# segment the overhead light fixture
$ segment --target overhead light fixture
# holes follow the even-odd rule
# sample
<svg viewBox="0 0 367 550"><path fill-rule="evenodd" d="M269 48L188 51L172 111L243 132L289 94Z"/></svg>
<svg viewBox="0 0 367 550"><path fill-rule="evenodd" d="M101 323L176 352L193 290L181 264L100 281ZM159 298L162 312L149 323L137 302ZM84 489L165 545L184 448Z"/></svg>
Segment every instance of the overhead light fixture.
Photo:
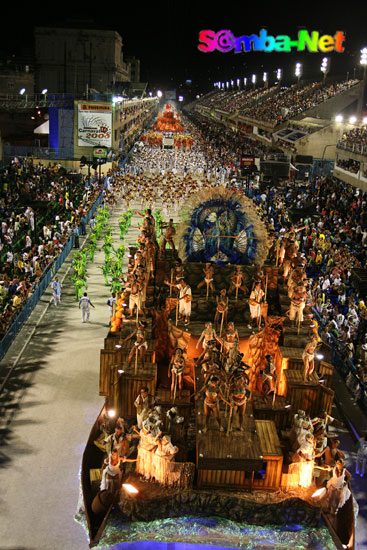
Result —
<svg viewBox="0 0 367 550"><path fill-rule="evenodd" d="M340 115L336 115L335 120L337 122L342 122L343 120L343 116L339 114Z"/></svg>
<svg viewBox="0 0 367 550"><path fill-rule="evenodd" d="M111 418L115 417L116 413L115 414L115 410L111 409L109 409L107 413L110 418Z"/></svg>

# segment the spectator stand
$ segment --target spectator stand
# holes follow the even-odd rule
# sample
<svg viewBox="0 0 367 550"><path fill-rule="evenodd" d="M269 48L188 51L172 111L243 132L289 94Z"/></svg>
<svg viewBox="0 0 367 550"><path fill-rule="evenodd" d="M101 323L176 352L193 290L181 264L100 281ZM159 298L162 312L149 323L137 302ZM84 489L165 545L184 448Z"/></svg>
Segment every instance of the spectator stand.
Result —
<svg viewBox="0 0 367 550"><path fill-rule="evenodd" d="M355 401L365 416L367 416L367 399L366 386L358 376L356 367L351 359L347 358L343 352L342 347L334 335L330 335L331 341L330 350L331 348L331 357L330 362L337 370L350 392L354 395ZM313 312L321 329L325 329L325 325L317 310L313 307ZM361 389L360 396L356 395L356 390L359 385ZM349 375L349 382L347 379Z"/></svg>
<svg viewBox="0 0 367 550"><path fill-rule="evenodd" d="M48 265L42 274L40 282L15 319L10 327L4 335L0 342L0 360L2 359L20 331L33 310L38 301L48 287L70 252L74 245L74 235L72 235L62 251L55 260ZM86 226L103 200L104 192L107 186L107 178L105 178L103 189L86 216L82 219ZM81 230L81 226L79 226L79 231Z"/></svg>

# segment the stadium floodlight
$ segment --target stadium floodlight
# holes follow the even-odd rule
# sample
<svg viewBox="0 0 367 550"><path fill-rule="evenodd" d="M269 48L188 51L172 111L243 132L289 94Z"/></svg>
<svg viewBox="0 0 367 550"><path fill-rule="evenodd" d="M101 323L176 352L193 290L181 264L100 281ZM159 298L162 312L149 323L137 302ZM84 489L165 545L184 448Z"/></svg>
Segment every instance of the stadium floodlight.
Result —
<svg viewBox="0 0 367 550"><path fill-rule="evenodd" d="M357 117L355 116L351 116L349 119L349 123L354 124L356 123Z"/></svg>
<svg viewBox="0 0 367 550"><path fill-rule="evenodd" d="M19 94L22 95L25 93L26 89L25 88L21 88L23 89L20 89Z"/></svg>
<svg viewBox="0 0 367 550"><path fill-rule="evenodd" d="M47 94L48 90L47 88L44 88L41 93L43 95Z"/></svg>
<svg viewBox="0 0 367 550"><path fill-rule="evenodd" d="M362 122L363 124L367 124L367 117L363 117Z"/></svg>
<svg viewBox="0 0 367 550"><path fill-rule="evenodd" d="M183 96L179 95L181 96L178 96L178 100L179 102L183 102L184 99Z"/></svg>
<svg viewBox="0 0 367 550"><path fill-rule="evenodd" d="M329 67L329 59L326 57L324 57L322 61L322 63L320 68L321 72L323 72L325 75L328 71Z"/></svg>
<svg viewBox="0 0 367 550"><path fill-rule="evenodd" d="M237 82L237 86L240 87L240 80L238 77Z"/></svg>
<svg viewBox="0 0 367 550"><path fill-rule="evenodd" d="M267 72L264 72L263 75L263 82L265 83L267 80Z"/></svg>
<svg viewBox="0 0 367 550"><path fill-rule="evenodd" d="M153 94L150 90L149 95L151 98Z"/></svg>
<svg viewBox="0 0 367 550"><path fill-rule="evenodd" d="M226 82L226 87L229 88L229 81Z"/></svg>
<svg viewBox="0 0 367 550"><path fill-rule="evenodd" d="M367 47L365 47L360 50L361 54L360 63L361 65L366 66L367 64Z"/></svg>
<svg viewBox="0 0 367 550"><path fill-rule="evenodd" d="M112 98L112 102L115 103L121 103L123 101L123 97L121 96L113 96Z"/></svg>
<svg viewBox="0 0 367 550"><path fill-rule="evenodd" d="M233 88L234 83L233 79L232 81L231 79L231 85Z"/></svg>
<svg viewBox="0 0 367 550"><path fill-rule="evenodd" d="M328 58L326 57L324 57L322 61L322 63L320 69L322 72L326 72L328 67Z"/></svg>
<svg viewBox="0 0 367 550"><path fill-rule="evenodd" d="M252 82L255 86L256 82L256 74L253 74L252 77Z"/></svg>
<svg viewBox="0 0 367 550"><path fill-rule="evenodd" d="M282 70L283 69L279 68L277 70L276 77L277 75L277 80L280 81L282 77Z"/></svg>
<svg viewBox="0 0 367 550"><path fill-rule="evenodd" d="M302 64L298 62L295 67L295 76L297 76L298 80L298 82L302 74Z"/></svg>
<svg viewBox="0 0 367 550"><path fill-rule="evenodd" d="M160 98L164 95L163 94L161 90L158 90L157 93L157 97Z"/></svg>
<svg viewBox="0 0 367 550"><path fill-rule="evenodd" d="M343 116L340 114L336 116L335 119L336 122L342 122L343 120Z"/></svg>
<svg viewBox="0 0 367 550"><path fill-rule="evenodd" d="M243 82L244 80L244 86L247 86L247 77L244 77Z"/></svg>

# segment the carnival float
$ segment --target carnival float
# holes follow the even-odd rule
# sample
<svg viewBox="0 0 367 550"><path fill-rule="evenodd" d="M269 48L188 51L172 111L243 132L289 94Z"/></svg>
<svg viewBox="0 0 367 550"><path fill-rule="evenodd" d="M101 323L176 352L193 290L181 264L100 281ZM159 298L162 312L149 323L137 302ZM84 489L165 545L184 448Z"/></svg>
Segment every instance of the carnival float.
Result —
<svg viewBox="0 0 367 550"><path fill-rule="evenodd" d="M327 429L334 397L331 387L333 368L330 362L330 349L320 341L305 290L305 266L291 231L286 235L280 249L253 208L252 202L224 188L201 190L186 207L174 238L176 250L166 250L166 243L155 253L145 285L139 283L136 266L144 264L136 247L131 245L128 283L119 296L100 355L100 375L99 394L105 397L105 404L93 427L83 455L81 482L91 547L98 543L112 509L116 530L130 523L186 517L216 517L257 525L283 525L291 523L316 528L322 515L338 549L354 549L354 520L353 501L341 455ZM153 225L147 214L142 225L154 243L155 238Z"/></svg>

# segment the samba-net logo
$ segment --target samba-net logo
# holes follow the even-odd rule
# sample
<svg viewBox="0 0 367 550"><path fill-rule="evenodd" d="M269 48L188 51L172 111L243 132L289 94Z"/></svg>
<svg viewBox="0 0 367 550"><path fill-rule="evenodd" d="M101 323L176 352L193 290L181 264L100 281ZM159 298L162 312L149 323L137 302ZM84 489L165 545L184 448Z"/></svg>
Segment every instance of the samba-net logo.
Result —
<svg viewBox="0 0 367 550"><path fill-rule="evenodd" d="M212 52L216 50L226 53L232 51L238 53L254 51L271 52L282 52L301 51L307 50L312 53L321 52L328 52L335 51L340 53L344 51L343 43L345 40L345 36L344 32L339 30L333 35L322 35L317 31L299 30L297 39L293 40L287 35L279 35L275 37L267 34L266 29L261 29L259 35L246 35L235 37L230 30L223 30L216 32L209 30L202 30L199 34L199 40L198 49L205 53Z"/></svg>

